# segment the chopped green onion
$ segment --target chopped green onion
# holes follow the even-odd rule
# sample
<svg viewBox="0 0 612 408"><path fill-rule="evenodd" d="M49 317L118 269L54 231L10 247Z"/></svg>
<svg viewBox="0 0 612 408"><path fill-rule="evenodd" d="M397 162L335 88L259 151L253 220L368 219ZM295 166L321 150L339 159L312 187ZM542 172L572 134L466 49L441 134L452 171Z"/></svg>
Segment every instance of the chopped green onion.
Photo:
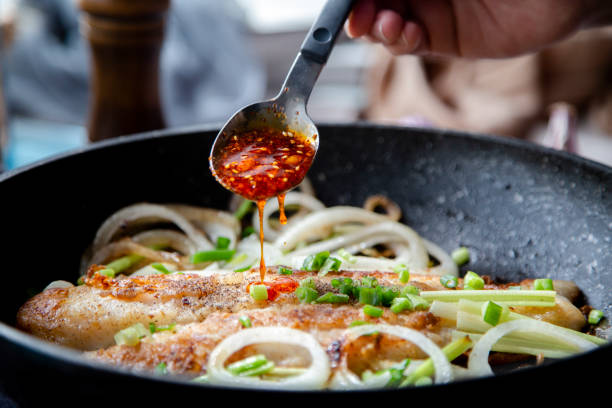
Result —
<svg viewBox="0 0 612 408"><path fill-rule="evenodd" d="M248 226L246 227L245 227L241 234L242 238L245 238L249 236L255 232L254 228L252 226Z"/></svg>
<svg viewBox="0 0 612 408"><path fill-rule="evenodd" d="M85 282L84 283L85 276L80 276L77 281L77 285L79 286L84 284Z"/></svg>
<svg viewBox="0 0 612 408"><path fill-rule="evenodd" d="M325 262L329 258L330 254L329 251L323 251L316 254L312 254L306 257L303 264L302 269L307 271L311 271L320 270Z"/></svg>
<svg viewBox="0 0 612 408"><path fill-rule="evenodd" d="M115 273L119 273L127 269L138 262L139 262L145 258L139 255L133 254L132 255L128 255L117 259L113 261L106 265L106 268L113 269Z"/></svg>
<svg viewBox="0 0 612 408"><path fill-rule="evenodd" d="M318 275L321 276L325 276L328 272L333 271L338 271L341 265L341 261L339 259L332 257L328 257L325 261L319 271Z"/></svg>
<svg viewBox="0 0 612 408"><path fill-rule="evenodd" d="M269 362L267 358L262 354L257 354L238 361L231 364L226 367L229 372L234 375L242 375L265 365Z"/></svg>
<svg viewBox="0 0 612 408"><path fill-rule="evenodd" d="M447 302L456 302L460 300L483 301L493 301L510 306L538 306L543 307L548 306L550 307L555 305L555 301L556 291L550 291L522 290L519 291L513 290L476 290L448 291L444 290L442 291L425 291L421 292L421 296L429 301L437 300Z"/></svg>
<svg viewBox="0 0 612 408"><path fill-rule="evenodd" d="M280 266L278 269L279 274L286 275L292 275L293 273L294 272L290 269L285 267Z"/></svg>
<svg viewBox="0 0 612 408"><path fill-rule="evenodd" d="M316 289L314 289L307 287L298 287L295 292L296 296L301 303L311 303L316 300L319 296L319 295Z"/></svg>
<svg viewBox="0 0 612 408"><path fill-rule="evenodd" d="M419 289L416 287L412 285L407 285L403 287L401 291L400 296L404 296L407 294L417 295L417 297L420 293Z"/></svg>
<svg viewBox="0 0 612 408"><path fill-rule="evenodd" d="M361 285L368 288L373 288L377 286L378 286L378 282L376 278L368 276L366 276L361 279Z"/></svg>
<svg viewBox="0 0 612 408"><path fill-rule="evenodd" d="M405 284L409 281L410 275L409 270L404 264L400 264L393 269L396 274L397 272L400 282Z"/></svg>
<svg viewBox="0 0 612 408"><path fill-rule="evenodd" d="M380 305L382 302L382 290L377 288L367 287L362 286L359 290L359 299L358 297L359 303L369 305Z"/></svg>
<svg viewBox="0 0 612 408"><path fill-rule="evenodd" d="M395 287L383 287L382 290L382 305L385 306L389 307L395 298L396 298L400 295L400 291L399 288Z"/></svg>
<svg viewBox="0 0 612 408"><path fill-rule="evenodd" d="M236 251L227 249L217 249L215 250L203 251L195 253L191 258L191 263L196 264L205 262L218 261L229 261L234 255Z"/></svg>
<svg viewBox="0 0 612 408"><path fill-rule="evenodd" d="M315 303L348 303L349 301L349 296L344 294L337 294L332 292L328 292L318 297L315 301Z"/></svg>
<svg viewBox="0 0 612 408"><path fill-rule="evenodd" d="M338 256L348 263L355 263L357 260L358 259L343 248L341 248L336 252Z"/></svg>
<svg viewBox="0 0 612 408"><path fill-rule="evenodd" d="M420 296L416 295L409 294L405 294L404 297L405 297L410 300L410 301L412 305L415 310L426 310L429 308L430 304L427 300Z"/></svg>
<svg viewBox="0 0 612 408"><path fill-rule="evenodd" d="M393 313L398 314L406 310L412 310L413 308L412 304L408 298L403 297L399 297L394 299L391 305L390 309Z"/></svg>
<svg viewBox="0 0 612 408"><path fill-rule="evenodd" d="M244 272L249 270L254 265L252 264L245 266L234 269L234 272Z"/></svg>
<svg viewBox="0 0 612 408"><path fill-rule="evenodd" d="M265 364L251 370L242 372L239 376L257 376L261 375L268 374L275 368L275 364L273 362L269 361L265 363Z"/></svg>
<svg viewBox="0 0 612 408"><path fill-rule="evenodd" d="M222 249L228 249L230 245L231 241L229 238L221 236L220 236L217 238L216 249L224 250Z"/></svg>
<svg viewBox="0 0 612 408"><path fill-rule="evenodd" d="M464 279L464 288L467 289L475 290L479 290L484 288L484 279L477 274L471 271L469 271L465 274Z"/></svg>
<svg viewBox="0 0 612 408"><path fill-rule="evenodd" d="M472 341L466 336L453 341L441 349L449 362L451 362L472 347ZM431 377L434 373L434 367L432 359L430 357L407 377L399 386L402 387L415 384L420 378L427 377Z"/></svg>
<svg viewBox="0 0 612 408"><path fill-rule="evenodd" d="M451 257L455 263L459 266L461 266L470 261L470 254L468 249L465 247L460 247L455 250L451 253Z"/></svg>
<svg viewBox="0 0 612 408"><path fill-rule="evenodd" d="M354 320L356 321L351 322L349 326L350 327L355 327L365 325L372 324L371 322L360 320Z"/></svg>
<svg viewBox="0 0 612 408"><path fill-rule="evenodd" d="M404 376L403 374L406 369L410 363L410 359L404 359L401 363L397 364L392 367L388 369L376 372L381 374L387 371L390 373L391 377L389 381L386 385L387 388L395 388L399 386Z"/></svg>
<svg viewBox="0 0 612 408"><path fill-rule="evenodd" d="M162 362L158 364L155 369L155 373L159 375L164 375L168 374L166 362Z"/></svg>
<svg viewBox="0 0 612 408"><path fill-rule="evenodd" d="M254 203L252 201L248 200L244 200L234 214L234 217L238 219L238 220L242 220L242 218L251 211L252 208Z"/></svg>
<svg viewBox="0 0 612 408"><path fill-rule="evenodd" d="M440 283L445 287L451 289L456 288L458 285L458 278L452 275L446 275L441 277L440 278Z"/></svg>
<svg viewBox="0 0 612 408"><path fill-rule="evenodd" d="M115 341L117 345L122 345L135 346L139 344L141 338L148 336L149 332L142 323L137 323L116 333L114 337Z"/></svg>
<svg viewBox="0 0 612 408"><path fill-rule="evenodd" d="M156 332L167 331L171 331L175 328L176 324L174 323L167 326L156 326L155 322L150 322L149 325L149 330L151 334L155 333Z"/></svg>
<svg viewBox="0 0 612 408"><path fill-rule="evenodd" d="M354 284L352 279L351 278L347 278L339 279L335 278L331 280L331 283L332 287L339 289L339 292L346 295L351 296L354 294Z"/></svg>
<svg viewBox="0 0 612 408"><path fill-rule="evenodd" d="M500 305L492 301L488 301L483 304L481 311L482 320L495 327L500 321L504 312L504 308Z"/></svg>
<svg viewBox="0 0 612 408"><path fill-rule="evenodd" d="M161 263L152 263L150 266L156 270L164 274L170 274L173 272L169 270Z"/></svg>
<svg viewBox="0 0 612 408"><path fill-rule="evenodd" d="M316 285L314 280L311 276L300 281L299 287L306 287L314 289L316 289Z"/></svg>
<svg viewBox="0 0 612 408"><path fill-rule="evenodd" d="M533 284L534 290L554 290L553 282L552 279L547 278L545 279L535 279Z"/></svg>
<svg viewBox="0 0 612 408"><path fill-rule="evenodd" d="M267 288L265 285L261 284L259 285L251 285L249 289L249 292L251 296L254 300L259 301L267 300L268 298L268 293Z"/></svg>
<svg viewBox="0 0 612 408"><path fill-rule="evenodd" d="M116 271L110 268L104 268L106 269L98 270L97 273L99 274L110 278L114 278Z"/></svg>
<svg viewBox="0 0 612 408"><path fill-rule="evenodd" d="M248 328L252 327L252 323L249 317L247 316L240 316L239 319L240 322L244 328Z"/></svg>
<svg viewBox="0 0 612 408"><path fill-rule="evenodd" d="M370 317L377 318L381 317L383 314L383 309L369 305L368 304L363 307L363 313L368 316Z"/></svg>
<svg viewBox="0 0 612 408"><path fill-rule="evenodd" d="M603 313L601 310L593 309L589 312L588 319L588 323L594 325L598 324L601 320L603 317Z"/></svg>
<svg viewBox="0 0 612 408"><path fill-rule="evenodd" d="M226 266L233 268L233 272L243 272L249 270L253 266L257 259L257 258L246 253L242 253L235 256L228 262Z"/></svg>

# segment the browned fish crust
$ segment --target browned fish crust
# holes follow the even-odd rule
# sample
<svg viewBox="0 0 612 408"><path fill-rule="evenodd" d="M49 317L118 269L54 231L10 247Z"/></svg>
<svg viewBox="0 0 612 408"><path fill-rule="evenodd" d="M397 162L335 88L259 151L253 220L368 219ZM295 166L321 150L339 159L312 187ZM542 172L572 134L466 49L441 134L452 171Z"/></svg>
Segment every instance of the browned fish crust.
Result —
<svg viewBox="0 0 612 408"><path fill-rule="evenodd" d="M120 330L139 322L145 325L152 323L161 326L172 324L182 325L204 321L212 314L221 312L232 313L289 305L299 310L307 305L299 305L295 294L283 293L275 301L254 301L246 291L248 284L259 280L259 274L253 270L245 273L230 273L205 276L195 273L182 273L167 275L152 275L111 278L92 273L85 280L85 285L69 288L45 290L25 303L18 312L17 323L19 328L38 337L59 344L83 350L94 350L112 345L114 334ZM289 278L278 274L272 269L266 281L289 279L298 282L307 277L313 278L320 294L333 290L330 281L335 277L348 277L359 279L365 276L375 276L382 286L401 285L397 274L390 272L335 272L322 277L312 272L296 271ZM574 313L571 303L563 308L533 309L527 310L534 317L560 324L572 317L569 327L580 329L585 322L580 312ZM438 276L411 274L409 283L423 290L444 290ZM507 285L495 285L488 278L484 289L494 289ZM352 302L351 306L358 314L361 307ZM529 288L531 281L524 281L521 285Z"/></svg>
<svg viewBox="0 0 612 408"><path fill-rule="evenodd" d="M364 315L360 308L349 306L336 306L327 304L313 305L293 305L287 304L237 313L212 313L204 322L185 325L176 328L174 333L157 333L141 342L136 346L114 346L107 349L86 353L88 358L119 366L128 367L137 371L152 370L163 361L172 374L188 376L192 377L204 373L209 354L219 342L228 336L243 329L239 319L243 315L251 320L253 327L274 326L288 327L311 333L327 351L333 368L344 357L350 357L352 366L357 366L356 370L363 371L369 362L383 359L400 360L404 358L422 358L426 356L411 343L386 335L368 336L351 343L345 343L344 330L357 320L394 325L399 325L417 330L427 335L438 344L442 344L444 330L439 319L429 312L419 311L397 315L386 309L381 318L371 318ZM232 358L238 359L249 353L247 349ZM375 354L377 359L369 358Z"/></svg>

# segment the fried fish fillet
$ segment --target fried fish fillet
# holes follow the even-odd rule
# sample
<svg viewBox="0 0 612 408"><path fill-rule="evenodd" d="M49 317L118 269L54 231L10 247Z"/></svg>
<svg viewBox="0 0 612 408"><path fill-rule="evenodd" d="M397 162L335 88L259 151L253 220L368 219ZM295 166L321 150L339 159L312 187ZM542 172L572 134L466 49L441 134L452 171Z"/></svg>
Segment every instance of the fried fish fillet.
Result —
<svg viewBox="0 0 612 408"><path fill-rule="evenodd" d="M254 301L247 292L248 284L258 282L259 274L253 270L249 272L202 275L198 273L182 273L167 275L154 275L111 278L95 273L90 273L82 286L46 290L26 302L20 309L17 316L18 327L25 331L43 339L66 346L83 350L94 350L110 346L114 343L114 334L118 331L139 322L145 324L154 323L159 326L174 324L180 325L206 321L211 314L220 312L233 313L276 306L291 305L297 309L307 307L299 304L293 293L283 293L274 301ZM384 272L340 272L321 277L311 272L297 271L289 278L270 272L267 279L272 282L283 279L297 283L307 277L312 277L320 294L333 290L330 282L333 277L349 277L356 279L366 276L376 277L381 285L400 285L397 274ZM584 325L584 317L570 302L565 301L553 308L532 308L522 311L534 317L577 329ZM444 290L437 276L412 274L409 283L423 290ZM495 285L488 280L485 289L501 288L505 285ZM531 282L525 281L520 285L528 287ZM347 306L359 311L360 306Z"/></svg>
<svg viewBox="0 0 612 408"><path fill-rule="evenodd" d="M426 358L425 354L413 344L391 336L382 335L374 341L359 339L352 343L346 342L345 330L353 321L365 319L359 307L332 304L308 305L285 304L271 306L261 309L253 309L237 313L214 312L205 321L175 327L174 332L160 332L144 339L136 346L114 346L99 351L84 353L88 358L110 364L129 368L136 371L153 371L158 364L164 363L171 374L192 377L204 373L209 355L218 343L228 336L244 329L239 320L241 316L247 317L251 320L253 327L272 326L288 327L307 332L313 335L327 352L334 368L343 357L349 359L354 370L360 372L367 368L373 361L388 360L400 360L404 358ZM447 331L438 318L426 311L419 311L397 315L386 309L381 318L365 318L371 322L405 326L420 331L440 345L448 340ZM249 354L263 353L269 356L274 353L273 348L266 350L266 344L248 347L235 354L231 360L238 360ZM292 353L292 361L285 361L287 365L306 365L307 359L299 360L299 353ZM377 359L368 358L376 354Z"/></svg>

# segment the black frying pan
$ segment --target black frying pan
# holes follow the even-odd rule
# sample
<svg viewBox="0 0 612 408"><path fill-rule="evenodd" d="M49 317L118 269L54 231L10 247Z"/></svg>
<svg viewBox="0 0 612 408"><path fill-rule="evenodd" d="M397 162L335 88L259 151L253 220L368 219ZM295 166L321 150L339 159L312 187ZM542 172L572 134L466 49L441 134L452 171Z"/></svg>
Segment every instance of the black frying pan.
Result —
<svg viewBox="0 0 612 408"><path fill-rule="evenodd" d="M40 406L44 404L122 405L129 403L145 406L196 404L275 404L286 399L288 403L326 401L361 404L366 396L404 402L428 399L456 401L510 395L519 402L522 398L557 397L609 383L607 377L598 373L612 364L612 345L587 354L492 378L408 390L359 393L290 393L241 391L195 385L175 380L144 375L134 375L83 361L74 351L49 344L13 329L16 311L30 293L39 291L54 279L76 280L80 257L103 220L119 208L137 202L181 202L226 209L230 195L215 182L207 167L210 147L216 133L215 129L158 132L96 144L86 149L0 176L0 191L3 247L0 306L0 388L24 405ZM309 175L319 198L328 205L347 204L360 206L368 195L385 194L402 206L404 221L448 251L462 244L471 250L470 269L507 281L517 281L527 277L547 277L574 280L585 293L585 301L610 316L612 299L612 169L566 153L553 151L519 141L442 131L362 125L320 126L321 141L319 152ZM546 379L555 381L554 389L538 388Z"/></svg>

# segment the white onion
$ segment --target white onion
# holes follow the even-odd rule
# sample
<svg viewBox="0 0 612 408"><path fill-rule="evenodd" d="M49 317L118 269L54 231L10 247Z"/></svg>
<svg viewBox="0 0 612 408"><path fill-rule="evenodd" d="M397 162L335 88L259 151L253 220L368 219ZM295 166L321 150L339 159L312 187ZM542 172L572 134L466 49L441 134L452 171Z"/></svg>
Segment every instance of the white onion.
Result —
<svg viewBox="0 0 612 408"><path fill-rule="evenodd" d="M576 346L582 351L592 350L596 345L587 340L583 339L549 323L528 319L520 319L501 324L487 331L474 346L471 351L468 363L468 369L472 374L480 376L492 375L493 372L488 362L488 356L494 344L500 339L506 335L517 330L535 333L540 333L544 335L558 338Z"/></svg>
<svg viewBox="0 0 612 408"><path fill-rule="evenodd" d="M258 261L261 259L261 250L259 238L254 233L240 242L236 249L238 254L246 253L250 257ZM283 256L282 252L276 247L269 243L264 242L264 260L267 265L276 265Z"/></svg>
<svg viewBox="0 0 612 408"><path fill-rule="evenodd" d="M424 238L422 238L424 244L428 253L430 254L440 262L439 265L429 269L430 273L441 275L449 275L458 276L458 268L456 264L448 253L436 244Z"/></svg>
<svg viewBox="0 0 612 408"><path fill-rule="evenodd" d="M395 202L391 200L387 197L382 195L374 195L367 198L363 206L363 208L374 213L377 207L382 207L386 210L384 216L394 221L399 221L401 218L401 210L399 206Z"/></svg>
<svg viewBox="0 0 612 408"><path fill-rule="evenodd" d="M451 366L443 352L434 342L418 331L406 327L378 324L374 325L365 325L347 329L348 333L353 336L359 336L376 332L384 333L398 337L411 342L417 346L422 350L429 355L433 363L435 372L435 383L439 384L451 382L453 378Z"/></svg>
<svg viewBox="0 0 612 408"><path fill-rule="evenodd" d="M226 338L214 348L209 358L207 370L209 382L213 384L255 388L261 388L291 390L303 390L322 389L329 378L330 372L330 363L325 351L313 336L303 331L282 327L255 327L257 328L244 329ZM230 356L244 347L259 343L283 343L306 348L310 354L312 362L309 368L302 374L292 377L284 378L277 381L265 381L252 377L244 377L234 376L225 369L224 363Z"/></svg>
<svg viewBox="0 0 612 408"><path fill-rule="evenodd" d="M306 209L310 211L316 211L324 209L326 206L314 197L307 194L294 192L290 192L286 194L284 202L285 206L294 205L299 205L301 209ZM263 223L264 235L267 240L272 241L276 239L279 235L279 232L270 226L269 217L275 212L279 210L279 206L277 200L268 200L264 208L263 219ZM260 230L259 221L259 216L256 211L253 215L253 226L256 233L259 234ZM296 221L300 218L290 217L285 227Z"/></svg>
<svg viewBox="0 0 612 408"><path fill-rule="evenodd" d="M111 243L103 247L93 254L87 265L98 264L104 264L107 260L117 258L117 257L129 254L133 254L142 256L154 262L169 262L178 265L184 266L187 262L183 260L183 257L166 251L157 251L134 242L129 239L123 239L123 240Z"/></svg>
<svg viewBox="0 0 612 408"><path fill-rule="evenodd" d="M302 181L296 188L300 190L301 193L312 196L314 197L315 195L314 187L308 177L305 177Z"/></svg>
<svg viewBox="0 0 612 408"><path fill-rule="evenodd" d="M406 263L417 269L426 269L428 262L428 255L420 236L412 229L402 224L390 221L387 217L359 208L346 206L339 206L329 208L311 213L288 228L275 240L275 246L284 250L291 250L300 242L306 242L326 238L332 228L345 223L360 223L367 226L356 232L329 239L292 252L293 255L316 253L325 250L333 250L350 245L359 245L346 250L356 252L357 247L362 248L361 242L368 240L367 244L387 242L402 242L408 244L409 254L404 258L395 259L399 262Z"/></svg>
<svg viewBox="0 0 612 408"><path fill-rule="evenodd" d="M206 233L212 242L216 242L219 237L225 237L230 239L230 249L234 248L239 238L241 230L240 222L231 214L227 212L214 209L198 207L180 204L168 204L166 207L177 212L189 220L195 226Z"/></svg>
<svg viewBox="0 0 612 408"><path fill-rule="evenodd" d="M174 249L185 255L193 255L197 250L196 245L185 235L173 230L161 229L153 229L155 230L150 230L139 233L131 237L134 242L147 247L152 247L156 246L167 247Z"/></svg>
<svg viewBox="0 0 612 408"><path fill-rule="evenodd" d="M296 250L290 253L293 255L305 255L314 254L323 251L333 251L344 247L350 253L355 253L378 244L392 242L404 242L408 244L409 252L405 258L398 257L393 260L398 263L405 263L413 268L420 269L426 269L428 261L428 256L421 239L413 230L399 223L387 221L364 227L355 232L321 241L311 245Z"/></svg>
<svg viewBox="0 0 612 408"><path fill-rule="evenodd" d="M60 288L62 289L74 287L75 286L71 283L67 281L63 280L56 280L47 285L43 291L45 291L49 289L53 289Z"/></svg>
<svg viewBox="0 0 612 408"><path fill-rule="evenodd" d="M116 212L107 219L98 230L94 239L93 248L94 252L98 251L101 247L110 242L115 234L127 224L138 224L156 222L161 220L170 221L187 234L200 250L209 250L215 248L210 242L187 218L175 211L163 205L149 204L137 204L126 207Z"/></svg>
<svg viewBox="0 0 612 408"><path fill-rule="evenodd" d="M374 375L366 381L363 381L355 374L346 367L346 363L345 363L336 370L329 384L328 388L334 390L352 390L375 389L379 389L384 388L391 379L391 373L387 371L381 374Z"/></svg>

